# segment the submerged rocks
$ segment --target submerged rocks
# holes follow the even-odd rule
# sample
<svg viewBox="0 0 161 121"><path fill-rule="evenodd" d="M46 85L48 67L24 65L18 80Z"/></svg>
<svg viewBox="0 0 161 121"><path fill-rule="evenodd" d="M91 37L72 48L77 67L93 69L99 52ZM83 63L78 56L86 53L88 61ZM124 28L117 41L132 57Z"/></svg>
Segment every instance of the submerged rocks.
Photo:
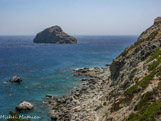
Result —
<svg viewBox="0 0 161 121"><path fill-rule="evenodd" d="M44 97L48 98L52 98L53 96L50 94L48 94Z"/></svg>
<svg viewBox="0 0 161 121"><path fill-rule="evenodd" d="M107 64L104 66L110 66L112 64Z"/></svg>
<svg viewBox="0 0 161 121"><path fill-rule="evenodd" d="M22 112L34 109L34 107L31 103L24 101L22 103L15 107L17 108L14 108L18 111Z"/></svg>
<svg viewBox="0 0 161 121"><path fill-rule="evenodd" d="M22 77L19 77L16 76L12 77L9 81L13 83L21 83L22 81Z"/></svg>
<svg viewBox="0 0 161 121"><path fill-rule="evenodd" d="M76 44L77 42L76 38L73 37L69 35L62 31L64 30L60 29L62 28L58 26L53 26L49 28L48 28L37 34L33 41L35 43L48 43L63 44Z"/></svg>
<svg viewBox="0 0 161 121"><path fill-rule="evenodd" d="M97 77L98 74L99 76L99 74L104 72L105 70L106 72L106 68L102 68L93 67L89 68L82 68L74 70L73 69L74 76L78 76L87 77ZM84 81L83 79L82 81Z"/></svg>

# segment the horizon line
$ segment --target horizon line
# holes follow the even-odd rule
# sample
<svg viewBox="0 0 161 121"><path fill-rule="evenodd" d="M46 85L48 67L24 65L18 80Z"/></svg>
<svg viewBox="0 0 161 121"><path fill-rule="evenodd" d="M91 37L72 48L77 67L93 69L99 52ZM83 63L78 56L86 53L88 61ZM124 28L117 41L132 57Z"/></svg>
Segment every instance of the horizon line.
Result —
<svg viewBox="0 0 161 121"><path fill-rule="evenodd" d="M69 34L72 36L140 36L136 34L97 34L99 35L95 34ZM15 34L16 35L5 34L7 35L3 34L5 35L0 35L1 36L37 36L35 35L31 35L27 34L25 35L21 35Z"/></svg>

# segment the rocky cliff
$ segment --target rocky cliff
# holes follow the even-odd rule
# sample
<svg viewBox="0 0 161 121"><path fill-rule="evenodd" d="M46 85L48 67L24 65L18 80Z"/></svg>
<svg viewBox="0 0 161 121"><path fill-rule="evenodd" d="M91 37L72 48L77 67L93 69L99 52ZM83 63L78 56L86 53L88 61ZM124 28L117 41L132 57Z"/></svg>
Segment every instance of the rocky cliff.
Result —
<svg viewBox="0 0 161 121"><path fill-rule="evenodd" d="M124 50L117 58L113 60L113 62L110 67L112 85L111 85L114 89L110 95L108 96L114 97L113 100L113 109L108 116L109 118L110 116L112 120L117 120L142 121L140 120L152 121L159 120L159 118L161 118L160 112L161 104L161 73L161 17L159 17L154 20L154 24L140 35L137 41L132 45ZM158 106L158 108L154 107Z"/></svg>
<svg viewBox="0 0 161 121"><path fill-rule="evenodd" d="M77 42L77 40L73 37L69 35L64 32L63 31L59 26L53 26L49 28L48 28L37 34L33 41L33 42L38 43L48 43L63 44L76 44Z"/></svg>
<svg viewBox="0 0 161 121"><path fill-rule="evenodd" d="M86 68L73 71L75 76L89 77L89 79L80 80L84 82L82 86L75 88L71 93L69 97L65 97L59 98L52 97L49 103L51 107L51 119L59 121L63 121L67 120L74 121L133 121L157 121L161 120L161 58L161 17L155 18L154 24L140 35L138 39L134 44L127 48L115 59L113 61L109 68Z"/></svg>

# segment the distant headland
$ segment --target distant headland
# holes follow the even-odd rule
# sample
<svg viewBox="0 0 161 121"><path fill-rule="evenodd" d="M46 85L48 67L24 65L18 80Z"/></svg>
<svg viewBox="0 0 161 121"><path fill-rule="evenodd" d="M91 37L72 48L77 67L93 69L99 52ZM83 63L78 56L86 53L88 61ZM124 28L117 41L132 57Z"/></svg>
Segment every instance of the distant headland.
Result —
<svg viewBox="0 0 161 121"><path fill-rule="evenodd" d="M54 26L53 26L46 29L42 31L37 34L33 41L35 43L48 43L63 44L76 44L77 42L76 38L73 37L69 35L64 32L63 31L60 26L56 26L58 25Z"/></svg>

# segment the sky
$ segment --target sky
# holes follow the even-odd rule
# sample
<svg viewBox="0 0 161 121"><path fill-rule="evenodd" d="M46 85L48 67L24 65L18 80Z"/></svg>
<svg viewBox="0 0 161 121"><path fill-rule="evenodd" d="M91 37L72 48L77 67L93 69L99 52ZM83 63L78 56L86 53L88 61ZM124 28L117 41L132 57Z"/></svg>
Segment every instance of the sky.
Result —
<svg viewBox="0 0 161 121"><path fill-rule="evenodd" d="M138 35L148 27L152 25L156 17L161 16L161 0L0 0L0 35L34 35L39 32L47 28L55 25L59 25L67 33L73 35Z"/></svg>

